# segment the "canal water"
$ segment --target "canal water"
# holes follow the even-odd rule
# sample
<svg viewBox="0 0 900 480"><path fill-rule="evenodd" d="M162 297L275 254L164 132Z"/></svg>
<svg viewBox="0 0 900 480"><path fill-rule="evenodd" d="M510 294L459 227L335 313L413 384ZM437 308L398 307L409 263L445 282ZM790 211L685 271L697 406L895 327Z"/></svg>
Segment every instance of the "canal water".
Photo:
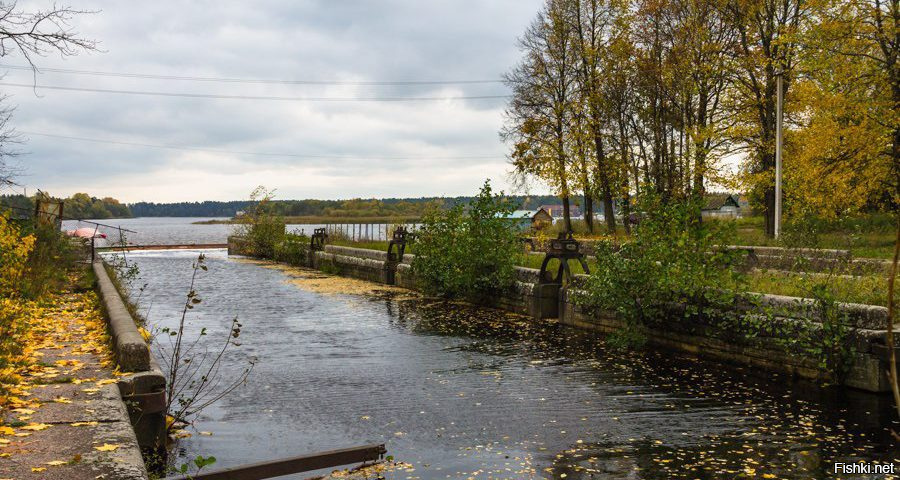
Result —
<svg viewBox="0 0 900 480"><path fill-rule="evenodd" d="M188 340L206 329L200 345L214 352L235 316L243 325L238 342L226 355L220 375L235 378L251 361L256 363L246 383L199 415L190 437L177 441L174 464L184 463L199 455L217 457L216 468L368 443L385 443L389 454L406 466L383 474L396 479L537 478L577 479L760 478L826 478L833 462L863 459L900 462L900 453L886 428L890 422L889 401L868 395L836 393L796 384L772 374L761 378L689 357L655 351L627 352L607 349L595 335L546 322L539 325L515 314L376 289L354 294L328 293L326 278L311 290L292 278L305 275L230 257L222 250L211 250L194 287L203 301L188 314ZM131 287L152 327L174 326L186 297L196 252L144 252L129 254L142 275ZM168 341L162 334L155 340L157 353Z"/></svg>

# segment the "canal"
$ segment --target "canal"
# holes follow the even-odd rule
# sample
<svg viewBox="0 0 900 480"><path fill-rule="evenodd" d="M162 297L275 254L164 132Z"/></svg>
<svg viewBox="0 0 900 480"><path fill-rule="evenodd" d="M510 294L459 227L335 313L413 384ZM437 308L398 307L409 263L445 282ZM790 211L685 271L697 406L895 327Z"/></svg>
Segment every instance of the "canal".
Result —
<svg viewBox="0 0 900 480"><path fill-rule="evenodd" d="M197 455L217 457L216 468L366 443L385 443L389 454L409 466L385 474L386 478L454 479L459 478L645 478L824 478L833 462L867 459L900 461L900 455L887 430L889 401L868 395L841 394L792 383L775 375L757 379L746 372L670 353L648 351L626 352L608 349L592 334L499 311L428 299L404 292L229 258L223 250L206 251L208 271L199 274L196 289L203 302L189 313L188 339L207 329L200 345L217 346L235 316L243 325L238 346L229 351L220 374L236 377L251 361L256 363L245 384L204 411L196 421L190 437L178 440L174 463L185 463ZM146 252L129 254L141 271L131 293L155 329L174 325L181 312L197 252ZM155 350L168 341L160 335Z"/></svg>

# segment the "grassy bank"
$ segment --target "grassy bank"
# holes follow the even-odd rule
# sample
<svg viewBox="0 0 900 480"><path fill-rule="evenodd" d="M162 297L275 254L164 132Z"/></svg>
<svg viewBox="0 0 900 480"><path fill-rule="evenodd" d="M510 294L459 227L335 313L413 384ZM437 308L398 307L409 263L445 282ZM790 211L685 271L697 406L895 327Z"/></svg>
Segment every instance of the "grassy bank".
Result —
<svg viewBox="0 0 900 480"><path fill-rule="evenodd" d="M895 217L888 214L874 214L865 216L850 217L828 222L822 221L812 222L808 225L786 225L783 237L777 240L765 235L764 220L761 216L746 217L732 220L716 220L736 222L736 234L733 245L773 246L791 246L849 250L854 257L861 258L865 257L887 259L892 257L894 244L896 223Z"/></svg>
<svg viewBox="0 0 900 480"><path fill-rule="evenodd" d="M859 303L883 306L887 306L887 281L883 276L828 276L812 273L798 273L770 270L753 270L747 274L747 290L754 292L797 297L810 297L813 284L824 283L839 302ZM387 251L388 241L353 241L342 238L329 239L329 244L382 251ZM543 260L543 255L523 254L516 262L518 266L539 269ZM570 265L574 274L585 273L580 264L573 261ZM406 252L415 254L415 243L407 246ZM590 256L587 260L589 269L596 266L595 262ZM558 262L553 261L549 267L555 273ZM900 302L900 295L896 298Z"/></svg>
<svg viewBox="0 0 900 480"><path fill-rule="evenodd" d="M400 224L419 223L421 219L415 216L405 217L378 216L366 217L345 217L323 216L287 216L282 218L286 224L300 225L309 224L315 225L318 224ZM240 219L229 219L223 220L217 219L215 220L206 220L193 222L193 224L205 225L216 224L239 224L244 222Z"/></svg>
<svg viewBox="0 0 900 480"><path fill-rule="evenodd" d="M894 216L884 213L874 214L849 217L829 221L819 220L809 221L799 225L787 222L781 239L770 238L765 233L764 218L760 216L743 217L734 219L728 218L709 218L704 221L725 222L733 222L736 232L729 243L733 245L795 247L849 250L854 257L888 259L892 258L896 221ZM612 238L603 222L598 220L594 225L594 233L589 233L583 219L572 219L572 228L576 237L583 240ZM559 221L542 232L545 236L555 237L562 229L563 222ZM627 241L623 226L617 225L616 237L622 241Z"/></svg>

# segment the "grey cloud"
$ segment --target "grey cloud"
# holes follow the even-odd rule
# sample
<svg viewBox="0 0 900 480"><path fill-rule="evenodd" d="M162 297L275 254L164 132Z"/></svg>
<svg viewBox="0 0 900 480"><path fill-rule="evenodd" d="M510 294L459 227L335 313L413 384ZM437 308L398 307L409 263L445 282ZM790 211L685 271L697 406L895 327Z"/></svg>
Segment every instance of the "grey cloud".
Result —
<svg viewBox="0 0 900 480"><path fill-rule="evenodd" d="M2 88L18 107L13 122L21 130L144 143L199 146L213 149L322 155L354 155L352 159L283 158L220 154L110 145L31 136L20 161L29 173L25 183L63 193L86 190L127 200L160 201L243 198L256 182L270 181L283 198L471 194L488 175L504 187L506 148L498 139L504 101L499 100L405 103L321 103L151 97L42 90L40 99L27 89ZM258 2L148 2L78 1L75 7L102 12L75 20L78 30L101 41L103 51L62 60L52 57L39 60L42 67L199 76L362 81L393 80L485 79L498 77L518 59L516 40L539 8L540 0L447 1L302 1L275 0ZM238 95L344 97L493 95L507 93L503 85L343 86L232 84L131 79L47 73L39 76L38 83L82 87ZM201 183L189 190L179 172L194 174L198 167L211 169L218 181ZM3 82L30 82L30 73L10 71ZM440 159L471 155L492 157L488 159ZM408 160L384 160L383 156L420 157ZM21 64L21 59L6 57L1 63Z"/></svg>

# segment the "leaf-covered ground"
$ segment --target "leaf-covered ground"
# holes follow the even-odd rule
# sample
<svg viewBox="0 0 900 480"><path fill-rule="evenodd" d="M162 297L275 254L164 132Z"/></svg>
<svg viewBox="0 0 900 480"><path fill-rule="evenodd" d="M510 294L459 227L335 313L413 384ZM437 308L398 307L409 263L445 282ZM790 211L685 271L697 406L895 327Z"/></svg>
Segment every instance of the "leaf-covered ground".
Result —
<svg viewBox="0 0 900 480"><path fill-rule="evenodd" d="M7 385L8 394L0 399L0 479L140 478L142 468L138 449L115 384L117 374L111 361L105 325L95 293L68 291L49 295L46 299L25 309L26 316L20 319L26 323L24 359L7 378L19 380L16 384Z"/></svg>

